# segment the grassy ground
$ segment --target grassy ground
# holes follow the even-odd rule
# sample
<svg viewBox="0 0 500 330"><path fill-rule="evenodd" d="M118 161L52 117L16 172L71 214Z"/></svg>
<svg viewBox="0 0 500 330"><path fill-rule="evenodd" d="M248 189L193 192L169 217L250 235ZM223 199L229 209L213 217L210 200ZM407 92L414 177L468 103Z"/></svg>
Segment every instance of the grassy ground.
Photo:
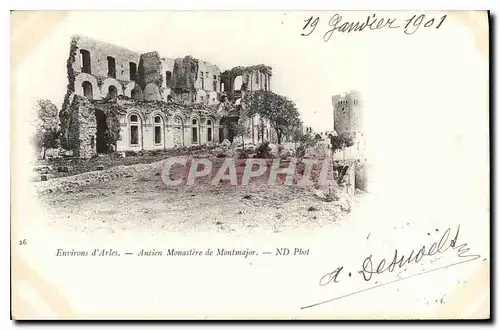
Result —
<svg viewBox="0 0 500 330"><path fill-rule="evenodd" d="M188 154L196 155L210 153L215 149L215 146L199 146L201 147L182 148L178 148L166 150L151 151L147 151L143 153L127 153L125 157L121 157L118 153L100 155L96 157L88 159L80 159L75 157L40 160L35 164L39 166L43 165L52 166L52 171L48 172L54 177L64 177L97 170L99 165L101 165L106 169L121 165L130 166L128 165L144 164L148 164L156 162L171 156L177 156L190 153ZM66 166L72 167L68 172L58 171L58 167L64 167Z"/></svg>
<svg viewBox="0 0 500 330"><path fill-rule="evenodd" d="M268 169L260 179L251 179L251 186L241 187L241 181L245 166L245 159L236 159L237 186L231 186L228 181L215 186L209 184L224 161L224 155L232 152L218 147L198 147L171 150L119 157L111 155L84 160L51 160L44 162L52 167L53 177L47 181L34 183L43 191L40 196L54 225L78 232L101 232L111 233L131 230L180 232L197 231L208 231L248 233L263 231L273 233L307 227L322 227L337 221L350 210L350 202L343 199L319 196L314 187L283 186L284 176L278 175L276 186L268 186L267 181L273 159L267 159ZM188 155L198 158L210 158L213 165L212 176L197 179L194 185L166 186L162 180L161 161L170 156L179 156ZM183 176L185 184L189 168L173 167L170 177L174 180ZM304 172L304 165L297 166L294 184L298 181ZM73 166L70 172L58 172L56 168L67 165ZM320 166L312 172L312 177L319 177ZM284 159L279 167L288 167L290 162ZM99 165L105 166L103 171L96 171Z"/></svg>
<svg viewBox="0 0 500 330"><path fill-rule="evenodd" d="M100 231L111 233L131 230L180 232L193 231L215 231L249 233L257 231L274 232L286 231L299 227L313 227L324 226L339 220L350 209L339 201L324 201L316 196L312 187L307 188L279 185L272 187L265 184L251 185L247 187L224 185L215 186L200 184L192 186L181 185L174 188L166 186L162 181L158 169L152 168L131 175L121 176L110 180L89 183L84 186L55 191L41 195L41 200L46 206L54 225L65 227L69 230L81 232ZM50 181L42 184L50 185Z"/></svg>

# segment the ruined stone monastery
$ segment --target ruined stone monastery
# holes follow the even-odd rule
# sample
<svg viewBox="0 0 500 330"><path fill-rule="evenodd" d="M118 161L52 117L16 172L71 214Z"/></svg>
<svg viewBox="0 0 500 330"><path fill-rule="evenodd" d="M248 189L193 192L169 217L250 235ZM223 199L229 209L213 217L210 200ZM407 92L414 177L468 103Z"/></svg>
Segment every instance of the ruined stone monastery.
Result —
<svg viewBox="0 0 500 330"><path fill-rule="evenodd" d="M156 52L139 53L107 43L76 35L71 41L67 64L67 90L60 116L63 147L80 157L91 157L99 153L119 151L161 150L174 147L220 143L225 139L233 141L236 125L240 119L243 95L248 91L271 90L272 67L264 65L238 67L222 72L218 66L190 56L174 59L162 57ZM273 140L273 134L268 123L257 117L244 119L250 133L250 139L255 143L265 140Z"/></svg>

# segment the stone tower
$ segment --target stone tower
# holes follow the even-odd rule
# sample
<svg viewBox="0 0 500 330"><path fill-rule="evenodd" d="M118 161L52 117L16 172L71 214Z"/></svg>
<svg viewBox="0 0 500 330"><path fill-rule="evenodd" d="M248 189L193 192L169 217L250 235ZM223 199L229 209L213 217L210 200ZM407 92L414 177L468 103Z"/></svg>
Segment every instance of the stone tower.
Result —
<svg viewBox="0 0 500 330"><path fill-rule="evenodd" d="M363 133L363 123L362 116L363 104L360 93L357 91L352 91L343 95L336 95L332 96L334 126L334 130L339 134L346 133L354 133L358 135Z"/></svg>

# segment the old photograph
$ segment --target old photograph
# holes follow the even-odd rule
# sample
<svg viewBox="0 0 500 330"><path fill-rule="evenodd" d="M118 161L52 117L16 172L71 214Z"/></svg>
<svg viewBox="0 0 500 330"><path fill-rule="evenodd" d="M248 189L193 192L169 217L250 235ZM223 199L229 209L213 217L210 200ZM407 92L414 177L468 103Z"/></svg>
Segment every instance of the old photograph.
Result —
<svg viewBox="0 0 500 330"><path fill-rule="evenodd" d="M489 101L488 12L248 11L77 11L57 12L11 12L12 175L12 316L17 319L394 319L489 318Z"/></svg>
<svg viewBox="0 0 500 330"><path fill-rule="evenodd" d="M67 89L61 109L47 99L36 100L36 152L37 158L33 168L35 184L56 224L80 231L107 230L111 232L129 230L179 231L206 230L233 232L264 230L279 231L288 227L319 224L318 217L334 221L349 212L357 189L359 194L364 193L366 181L362 120L362 97L359 91L351 91L338 95L325 95L324 99L331 100L331 126L325 129L305 126L294 100L273 90L273 68L265 64L238 66L225 70L217 65L189 55L176 58L167 58L154 51L142 53L83 36L73 36L68 44L67 73ZM239 210L234 209L242 200L246 201ZM210 213L214 219L199 219ZM306 212L301 211L307 203Z"/></svg>

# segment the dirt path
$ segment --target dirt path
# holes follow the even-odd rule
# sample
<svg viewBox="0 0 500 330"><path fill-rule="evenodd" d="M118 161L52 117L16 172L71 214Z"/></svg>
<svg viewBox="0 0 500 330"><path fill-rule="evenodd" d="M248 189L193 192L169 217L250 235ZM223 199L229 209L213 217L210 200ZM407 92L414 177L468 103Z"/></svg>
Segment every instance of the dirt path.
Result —
<svg viewBox="0 0 500 330"><path fill-rule="evenodd" d="M293 230L297 228L314 228L326 226L339 220L348 211L343 209L335 202L325 202L320 200L309 190L302 188L283 186L270 187L266 186L244 188L240 186L196 187L167 188L161 181L157 172L153 171L130 177L121 177L104 182L90 183L83 188L67 191L56 191L42 196L41 201L45 205L52 221L51 225L64 228L71 231L82 232L118 233L127 231L174 232L222 232L244 234L263 231L272 233Z"/></svg>

